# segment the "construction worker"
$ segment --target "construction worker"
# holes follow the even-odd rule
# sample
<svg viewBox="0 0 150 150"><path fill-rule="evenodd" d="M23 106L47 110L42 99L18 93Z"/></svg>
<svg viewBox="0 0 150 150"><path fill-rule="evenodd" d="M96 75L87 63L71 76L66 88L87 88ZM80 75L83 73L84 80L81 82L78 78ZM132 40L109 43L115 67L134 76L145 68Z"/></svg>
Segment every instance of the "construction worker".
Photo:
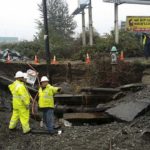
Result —
<svg viewBox="0 0 150 150"><path fill-rule="evenodd" d="M18 120L20 120L22 127L24 135L25 133L29 133L31 130L29 124L29 108L30 100L30 96L27 89L26 88L24 82L24 73L20 71L18 71L17 73L16 71L15 77L16 81L9 85L9 88L11 92L13 99L12 101L13 105L13 111L9 126L9 129L12 130L16 129L16 126L18 122Z"/></svg>
<svg viewBox="0 0 150 150"><path fill-rule="evenodd" d="M147 33L143 33L142 37L143 39L144 53L146 59L148 59L150 56L150 38L148 34Z"/></svg>
<svg viewBox="0 0 150 150"><path fill-rule="evenodd" d="M57 133L54 129L54 97L53 97L56 93L60 92L61 88L57 87L55 87L49 84L49 79L45 76L44 75L41 79L41 87L40 87L38 92L39 96L39 100L38 102L40 110L43 112L43 122L46 124L49 134L53 134Z"/></svg>

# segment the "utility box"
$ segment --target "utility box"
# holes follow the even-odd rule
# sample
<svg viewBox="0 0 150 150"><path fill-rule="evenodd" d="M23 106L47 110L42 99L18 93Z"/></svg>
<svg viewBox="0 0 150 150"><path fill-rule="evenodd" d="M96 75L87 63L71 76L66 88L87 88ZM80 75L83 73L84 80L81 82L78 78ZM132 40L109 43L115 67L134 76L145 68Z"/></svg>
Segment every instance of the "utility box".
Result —
<svg viewBox="0 0 150 150"><path fill-rule="evenodd" d="M118 54L117 49L114 45L111 49L110 53L111 57L111 64L114 65L112 64L117 64L118 63L117 60L117 56Z"/></svg>

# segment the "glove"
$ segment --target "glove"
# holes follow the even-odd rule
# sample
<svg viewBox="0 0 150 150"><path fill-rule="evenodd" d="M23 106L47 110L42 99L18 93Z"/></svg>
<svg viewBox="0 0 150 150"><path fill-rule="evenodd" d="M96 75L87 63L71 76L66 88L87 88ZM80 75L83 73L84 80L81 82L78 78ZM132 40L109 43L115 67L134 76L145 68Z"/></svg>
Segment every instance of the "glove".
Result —
<svg viewBox="0 0 150 150"><path fill-rule="evenodd" d="M58 88L58 92L61 92L61 88Z"/></svg>

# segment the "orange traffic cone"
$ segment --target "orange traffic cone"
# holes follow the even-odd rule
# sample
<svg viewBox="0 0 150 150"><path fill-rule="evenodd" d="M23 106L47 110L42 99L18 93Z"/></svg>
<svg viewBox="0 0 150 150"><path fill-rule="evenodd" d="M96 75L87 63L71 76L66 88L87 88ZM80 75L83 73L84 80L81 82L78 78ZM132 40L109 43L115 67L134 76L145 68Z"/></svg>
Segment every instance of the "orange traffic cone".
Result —
<svg viewBox="0 0 150 150"><path fill-rule="evenodd" d="M57 60L56 62L56 57L55 54L51 63L52 64L58 64Z"/></svg>
<svg viewBox="0 0 150 150"><path fill-rule="evenodd" d="M6 60L6 63L10 63L10 57L9 52Z"/></svg>
<svg viewBox="0 0 150 150"><path fill-rule="evenodd" d="M86 64L90 64L90 58L88 52L86 55Z"/></svg>
<svg viewBox="0 0 150 150"><path fill-rule="evenodd" d="M120 56L120 61L124 61L124 52L122 50Z"/></svg>
<svg viewBox="0 0 150 150"><path fill-rule="evenodd" d="M34 64L39 64L38 58L36 54L35 56L34 60Z"/></svg>

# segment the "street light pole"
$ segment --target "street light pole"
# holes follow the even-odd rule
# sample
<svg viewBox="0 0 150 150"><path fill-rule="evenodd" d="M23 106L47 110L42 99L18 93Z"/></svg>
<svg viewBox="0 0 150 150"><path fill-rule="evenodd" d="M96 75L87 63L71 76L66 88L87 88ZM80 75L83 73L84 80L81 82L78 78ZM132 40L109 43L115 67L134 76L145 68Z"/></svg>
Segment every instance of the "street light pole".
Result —
<svg viewBox="0 0 150 150"><path fill-rule="evenodd" d="M85 46L86 46L86 37L85 24L85 13L83 9L82 14L82 45Z"/></svg>
<svg viewBox="0 0 150 150"><path fill-rule="evenodd" d="M114 20L115 28L115 43L118 44L119 44L119 33L118 20L118 4L116 3L114 3L114 7L115 11L114 14L114 18L115 22Z"/></svg>
<svg viewBox="0 0 150 150"><path fill-rule="evenodd" d="M46 55L47 69L47 76L49 77L50 81L51 83L52 81L51 82L50 68L50 62L51 58L50 54L49 41L48 27L47 14L47 5L46 0L43 0L43 10L44 24L44 36L45 50Z"/></svg>
<svg viewBox="0 0 150 150"><path fill-rule="evenodd" d="M89 40L90 46L93 46L93 27L92 14L92 7L91 0L89 2Z"/></svg>

